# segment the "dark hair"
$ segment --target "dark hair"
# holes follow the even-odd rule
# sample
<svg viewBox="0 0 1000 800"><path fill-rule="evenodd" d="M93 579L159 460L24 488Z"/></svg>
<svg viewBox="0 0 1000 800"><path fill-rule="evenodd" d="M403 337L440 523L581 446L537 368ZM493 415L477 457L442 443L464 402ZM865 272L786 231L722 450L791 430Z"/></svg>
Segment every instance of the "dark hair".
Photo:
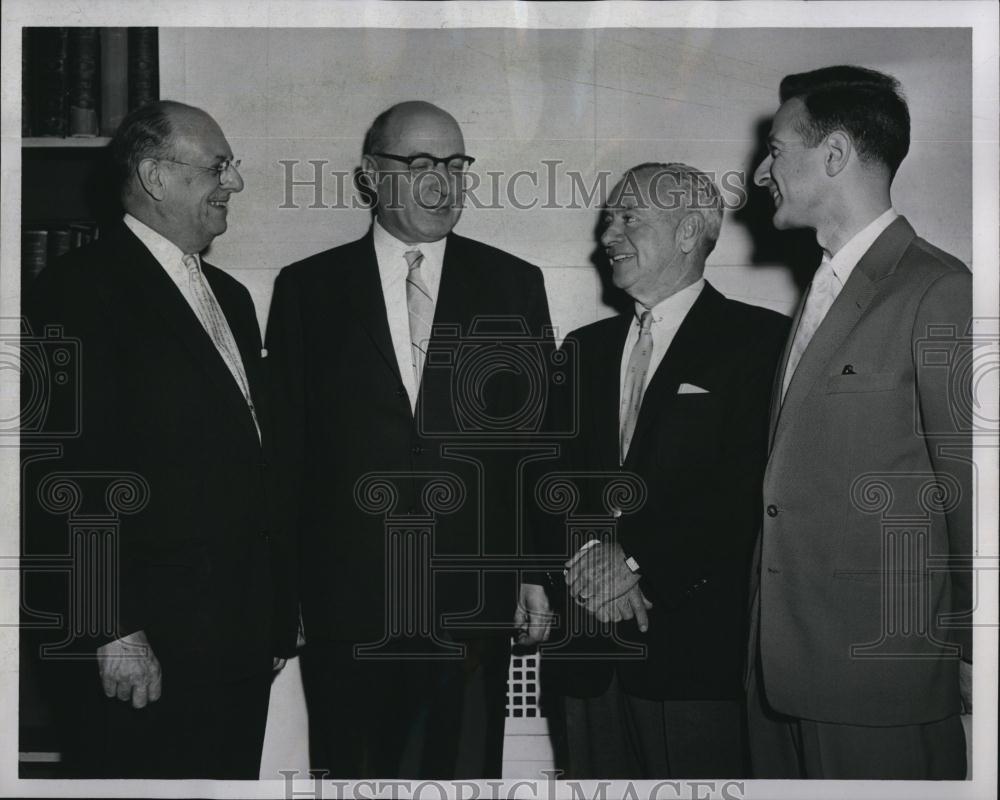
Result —
<svg viewBox="0 0 1000 800"><path fill-rule="evenodd" d="M876 161L886 166L892 178L908 152L910 137L910 116L899 83L894 77L874 70L855 66L833 66L786 76L779 86L781 103L798 96L804 103L810 117L797 127L807 146L814 147L830 132L839 128L849 133L860 157L867 161Z"/></svg>
<svg viewBox="0 0 1000 800"><path fill-rule="evenodd" d="M142 159L150 158L168 158L172 155L173 141L173 128L168 115L172 109L187 108L185 104L172 101L160 101L142 106L129 113L121 122L110 144L110 153L119 188L124 194Z"/></svg>

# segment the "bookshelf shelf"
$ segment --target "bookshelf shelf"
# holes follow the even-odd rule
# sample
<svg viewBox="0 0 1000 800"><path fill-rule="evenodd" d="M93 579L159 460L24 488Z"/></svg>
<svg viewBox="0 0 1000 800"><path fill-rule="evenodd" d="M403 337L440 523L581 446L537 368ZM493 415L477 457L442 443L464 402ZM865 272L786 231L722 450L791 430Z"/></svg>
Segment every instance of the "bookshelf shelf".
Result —
<svg viewBox="0 0 1000 800"><path fill-rule="evenodd" d="M111 142L110 137L26 137L21 140L22 148L98 148L106 146Z"/></svg>

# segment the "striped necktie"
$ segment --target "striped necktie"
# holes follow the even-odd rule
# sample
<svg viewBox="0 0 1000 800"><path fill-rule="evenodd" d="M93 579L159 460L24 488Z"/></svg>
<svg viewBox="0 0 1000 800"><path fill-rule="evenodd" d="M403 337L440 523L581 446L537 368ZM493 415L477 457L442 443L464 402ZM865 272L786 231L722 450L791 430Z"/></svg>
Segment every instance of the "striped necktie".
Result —
<svg viewBox="0 0 1000 800"><path fill-rule="evenodd" d="M420 269L424 256L418 249L405 252L404 257L408 266L408 273L406 281L406 292L409 317L411 351L415 382L415 387L419 390L434 313L434 303L422 277Z"/></svg>
<svg viewBox="0 0 1000 800"><path fill-rule="evenodd" d="M246 375L245 368L236 343L228 323L216 299L208 287L196 256L189 254L182 258L188 273L188 286L194 303L193 310L236 382L246 401L260 440L260 430Z"/></svg>
<svg viewBox="0 0 1000 800"><path fill-rule="evenodd" d="M641 314L639 335L630 355L626 371L622 395L620 435L620 462L624 464L635 429L640 410L646 377L650 366L653 343L651 332L652 318L651 311L647 310Z"/></svg>

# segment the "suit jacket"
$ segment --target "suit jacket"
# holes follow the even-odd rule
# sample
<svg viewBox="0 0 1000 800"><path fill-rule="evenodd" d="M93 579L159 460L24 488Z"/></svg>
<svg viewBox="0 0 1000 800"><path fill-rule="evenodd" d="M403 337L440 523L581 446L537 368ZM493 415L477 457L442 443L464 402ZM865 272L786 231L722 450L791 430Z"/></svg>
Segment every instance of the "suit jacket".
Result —
<svg viewBox="0 0 1000 800"><path fill-rule="evenodd" d="M618 517L615 534L626 552L640 564L640 587L655 606L649 612L649 630L641 635L633 622L621 622L616 629L619 640L646 645L644 658L571 661L556 647L549 662L567 694L592 697L605 691L615 668L621 685L630 694L657 699L722 699L740 697L746 613L746 581L759 506L759 487L766 451L767 413L771 384L789 321L780 314L725 298L707 283L648 383L626 462L619 468L619 403L621 359L632 316L622 315L594 323L570 334L564 348L575 349L579 372L575 385L580 419L578 436L567 443L564 468L579 473L595 493L602 488L585 477L587 473L632 473L646 485L645 504ZM600 506L601 499L587 496L585 488L579 513ZM569 649L592 651L597 642L581 637ZM677 393L684 382L707 390L703 393ZM608 642L608 649L619 650L619 643Z"/></svg>
<svg viewBox="0 0 1000 800"><path fill-rule="evenodd" d="M43 338L46 326L60 326L62 336L79 344L78 379L68 392L56 387L45 390L52 403L46 423L50 433L78 410L79 426L73 437L46 436L43 424L41 443L62 445L62 454L35 462L29 457L37 439L22 433L28 500L34 499L50 474L71 472L82 496L75 509L62 508L54 494L28 505L26 555L68 553L71 526L93 513L117 521L117 568L110 574L118 588L116 627L111 631L86 607L80 634L90 634L90 647L139 629L145 630L169 684L216 681L269 670L272 656L294 652L296 617L291 584L293 556L276 526L267 455L271 447L266 388L262 372L260 337L250 295L240 283L206 263L203 270L228 321L241 354L264 434L261 446L244 397L204 329L161 265L122 223L102 232L102 239L51 264L27 290L23 310L35 336ZM134 501L102 484L101 473L130 473ZM39 353L55 344L31 344ZM26 577L26 598L34 579Z"/></svg>
<svg viewBox="0 0 1000 800"><path fill-rule="evenodd" d="M447 625L456 637L477 630L509 631L514 607L513 574L488 571L482 556L514 556L520 551L515 493L518 451L510 442L539 430L544 414L546 367L553 351L548 309L541 272L536 267L494 248L451 233L447 240L432 332L415 414L411 410L392 344L371 231L362 239L313 256L282 270L276 281L267 338L270 357L277 360L285 450L282 457L301 545L302 612L307 638L376 643L391 632L402 634L385 615L411 614L408 638L412 644L441 627L443 613L464 614L463 629ZM397 556L386 538L399 528L433 528L432 550ZM413 596L397 599L402 573L418 570ZM467 559L446 573L441 558Z"/></svg>
<svg viewBox="0 0 1000 800"><path fill-rule="evenodd" d="M781 405L779 372L771 414L771 447L763 488L765 510L752 580L759 631L752 632L751 646L759 645L759 663L769 704L779 712L802 718L857 725L904 725L939 719L959 711L957 643L971 657L969 629L959 630L946 615L963 615L971 606L970 572L929 568L926 559L971 556L971 477L968 425L961 420L967 393L968 334L971 311L971 274L960 262L919 238L902 217L889 226L858 263L802 357Z"/></svg>

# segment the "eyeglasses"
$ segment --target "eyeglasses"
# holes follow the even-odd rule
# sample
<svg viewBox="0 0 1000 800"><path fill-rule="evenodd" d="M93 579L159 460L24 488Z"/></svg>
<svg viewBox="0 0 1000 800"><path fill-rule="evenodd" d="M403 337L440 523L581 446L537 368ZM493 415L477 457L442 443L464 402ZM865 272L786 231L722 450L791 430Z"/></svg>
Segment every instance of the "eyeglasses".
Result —
<svg viewBox="0 0 1000 800"><path fill-rule="evenodd" d="M410 156L404 156L383 152L374 152L369 155L386 158L405 163L411 175L420 175L431 171L436 168L438 164L443 164L448 172L452 174L463 174L475 160L473 157L461 154L454 154L444 157L438 157L425 153L420 153Z"/></svg>
<svg viewBox="0 0 1000 800"><path fill-rule="evenodd" d="M240 166L243 160L230 158L224 160L213 166L203 166L181 161L170 159L158 159L167 162L190 167L196 169L215 173L220 183L224 181L227 173L231 170L236 171Z"/></svg>

